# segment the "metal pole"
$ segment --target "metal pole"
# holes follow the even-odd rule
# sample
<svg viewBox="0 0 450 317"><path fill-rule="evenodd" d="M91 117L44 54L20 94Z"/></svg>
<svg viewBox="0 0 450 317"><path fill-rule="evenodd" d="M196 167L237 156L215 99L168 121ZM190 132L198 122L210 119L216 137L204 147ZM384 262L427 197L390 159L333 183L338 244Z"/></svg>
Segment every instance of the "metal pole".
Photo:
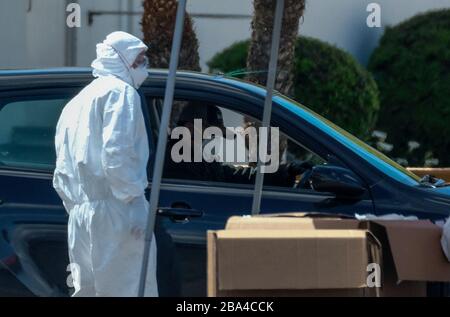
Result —
<svg viewBox="0 0 450 317"><path fill-rule="evenodd" d="M77 60L77 27L66 27L65 30L65 66L76 66ZM78 0L66 0L66 8L71 3L78 3ZM30 0L29 4L29 8L31 11L31 0Z"/></svg>
<svg viewBox="0 0 450 317"><path fill-rule="evenodd" d="M276 6L272 36L272 38L268 76L266 86L266 92L267 90L264 106L262 128L269 128L270 126L272 106L272 101L273 91L275 83L277 66L279 50L279 46L283 16L284 8L284 0L276 0ZM262 166L261 158L259 158L257 166L257 172L256 176L252 207L252 214L258 214L260 211L263 186L264 176L261 172Z"/></svg>
<svg viewBox="0 0 450 317"><path fill-rule="evenodd" d="M178 61L183 32L185 12L186 8L186 0L179 0L177 9L174 35L172 45L169 70L165 93L162 116L159 131L156 155L153 171L150 200L150 207L145 236L145 244L141 272L140 276L139 291L138 295L143 298L145 291L145 283L147 275L148 263L152 237L154 229L156 213L158 208L160 188L163 168L164 164L167 141L167 135L172 107L174 93L176 73L178 65Z"/></svg>
<svg viewBox="0 0 450 317"><path fill-rule="evenodd" d="M128 15L127 18L127 32L131 34L133 34L133 24L134 20L132 15ZM127 11L132 11L133 7L133 0L128 0L127 5Z"/></svg>

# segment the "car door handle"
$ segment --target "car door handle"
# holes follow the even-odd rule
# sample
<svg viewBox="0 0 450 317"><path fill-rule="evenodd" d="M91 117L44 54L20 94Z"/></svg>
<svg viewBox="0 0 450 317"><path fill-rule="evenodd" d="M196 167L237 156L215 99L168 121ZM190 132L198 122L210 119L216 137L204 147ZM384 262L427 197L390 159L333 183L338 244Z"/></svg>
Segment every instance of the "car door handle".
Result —
<svg viewBox="0 0 450 317"><path fill-rule="evenodd" d="M184 223L189 221L190 218L197 218L203 216L203 212L193 209L181 208L161 207L163 208L158 208L157 213L157 215L165 217L169 217L172 221L176 222L180 222Z"/></svg>

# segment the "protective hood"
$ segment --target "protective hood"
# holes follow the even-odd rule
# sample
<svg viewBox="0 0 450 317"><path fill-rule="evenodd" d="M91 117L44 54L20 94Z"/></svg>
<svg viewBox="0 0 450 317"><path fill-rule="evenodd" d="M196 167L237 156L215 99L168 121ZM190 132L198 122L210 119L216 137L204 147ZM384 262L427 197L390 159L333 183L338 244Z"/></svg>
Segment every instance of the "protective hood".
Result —
<svg viewBox="0 0 450 317"><path fill-rule="evenodd" d="M131 67L139 54L143 51L146 51L148 48L141 40L134 36L125 32L117 31L108 35L102 43L97 44L96 48L97 58L92 62L93 74L95 77L110 76L115 76L123 80L137 89L142 83L142 76L135 76L140 74Z"/></svg>

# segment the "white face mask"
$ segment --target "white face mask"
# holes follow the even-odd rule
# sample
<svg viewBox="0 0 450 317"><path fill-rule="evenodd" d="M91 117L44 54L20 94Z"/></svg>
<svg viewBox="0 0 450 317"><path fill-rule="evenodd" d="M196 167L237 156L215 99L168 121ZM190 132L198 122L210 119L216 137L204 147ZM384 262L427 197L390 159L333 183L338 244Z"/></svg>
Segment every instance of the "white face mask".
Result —
<svg viewBox="0 0 450 317"><path fill-rule="evenodd" d="M140 66L139 66L136 68L129 68L129 70L133 83L134 87L137 89L139 88L148 76L148 72L145 64Z"/></svg>
<svg viewBox="0 0 450 317"><path fill-rule="evenodd" d="M119 57L125 65L128 70L135 89L138 89L142 84L148 76L147 65L148 67L148 60L149 59L145 58L144 63L135 68L134 68L127 63L127 61L122 55L119 50L118 50L111 45L109 46L117 53Z"/></svg>

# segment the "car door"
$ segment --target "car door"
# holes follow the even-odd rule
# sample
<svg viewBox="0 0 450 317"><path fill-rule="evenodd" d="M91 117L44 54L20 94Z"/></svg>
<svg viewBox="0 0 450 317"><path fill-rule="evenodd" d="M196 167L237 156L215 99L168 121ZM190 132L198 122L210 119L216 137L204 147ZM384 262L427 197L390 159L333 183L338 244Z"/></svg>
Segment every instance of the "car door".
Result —
<svg viewBox="0 0 450 317"><path fill-rule="evenodd" d="M206 292L206 230L223 229L228 218L232 216L250 214L254 187L253 181L243 183L241 176L235 180L229 177L222 180L216 177L208 179L208 175L200 177L193 177L194 165L186 164L175 173L164 170L160 196L160 207L164 209L157 218L156 229L158 233L157 240L164 236L168 248L164 257L170 260L173 280L178 294L185 296L204 296ZM369 194L357 201L339 201L332 193L321 193L308 189L295 188L294 183L290 186L276 186L265 182L261 208L261 213L297 211L307 211L332 213L373 212L373 204ZM175 96L170 128L175 127L185 105L190 103L205 104L219 108L224 124L233 127L245 124L246 119L258 116L257 114L245 112L246 106L238 101L224 102L223 98L219 100L207 94L198 93L191 95L179 92ZM282 156L283 164L287 164L296 158L307 159L316 164L327 164L327 159L321 157L303 145L297 135L281 134L292 149L291 153L285 150ZM146 94L148 112L152 121L152 130L148 133L156 144L158 127L162 104L162 93L153 91ZM170 149L166 149L166 166L170 158Z"/></svg>
<svg viewBox="0 0 450 317"><path fill-rule="evenodd" d="M13 276L17 283L23 285L21 294L47 296L67 295L66 279L68 274L66 270L68 262L67 243L67 215L52 185L52 174L55 160L54 141L56 123L62 108L76 91L52 89L24 89L0 94L0 254L1 270ZM14 294L15 285L2 281L2 291Z"/></svg>
<svg viewBox="0 0 450 317"><path fill-rule="evenodd" d="M69 275L69 263L67 243L67 226L68 216L52 184L52 178L56 156L54 148L54 139L57 121L64 106L81 88L53 88L30 89L26 88L0 94L0 294L10 295L65 296L70 294L73 290ZM164 267L170 267L172 263L162 262L170 258L161 256L158 264L160 285L171 285L171 273ZM161 237L158 237L158 248L162 253L170 247L165 240L165 232L161 232ZM171 294L162 289L162 294ZM170 287L172 294L174 288Z"/></svg>

